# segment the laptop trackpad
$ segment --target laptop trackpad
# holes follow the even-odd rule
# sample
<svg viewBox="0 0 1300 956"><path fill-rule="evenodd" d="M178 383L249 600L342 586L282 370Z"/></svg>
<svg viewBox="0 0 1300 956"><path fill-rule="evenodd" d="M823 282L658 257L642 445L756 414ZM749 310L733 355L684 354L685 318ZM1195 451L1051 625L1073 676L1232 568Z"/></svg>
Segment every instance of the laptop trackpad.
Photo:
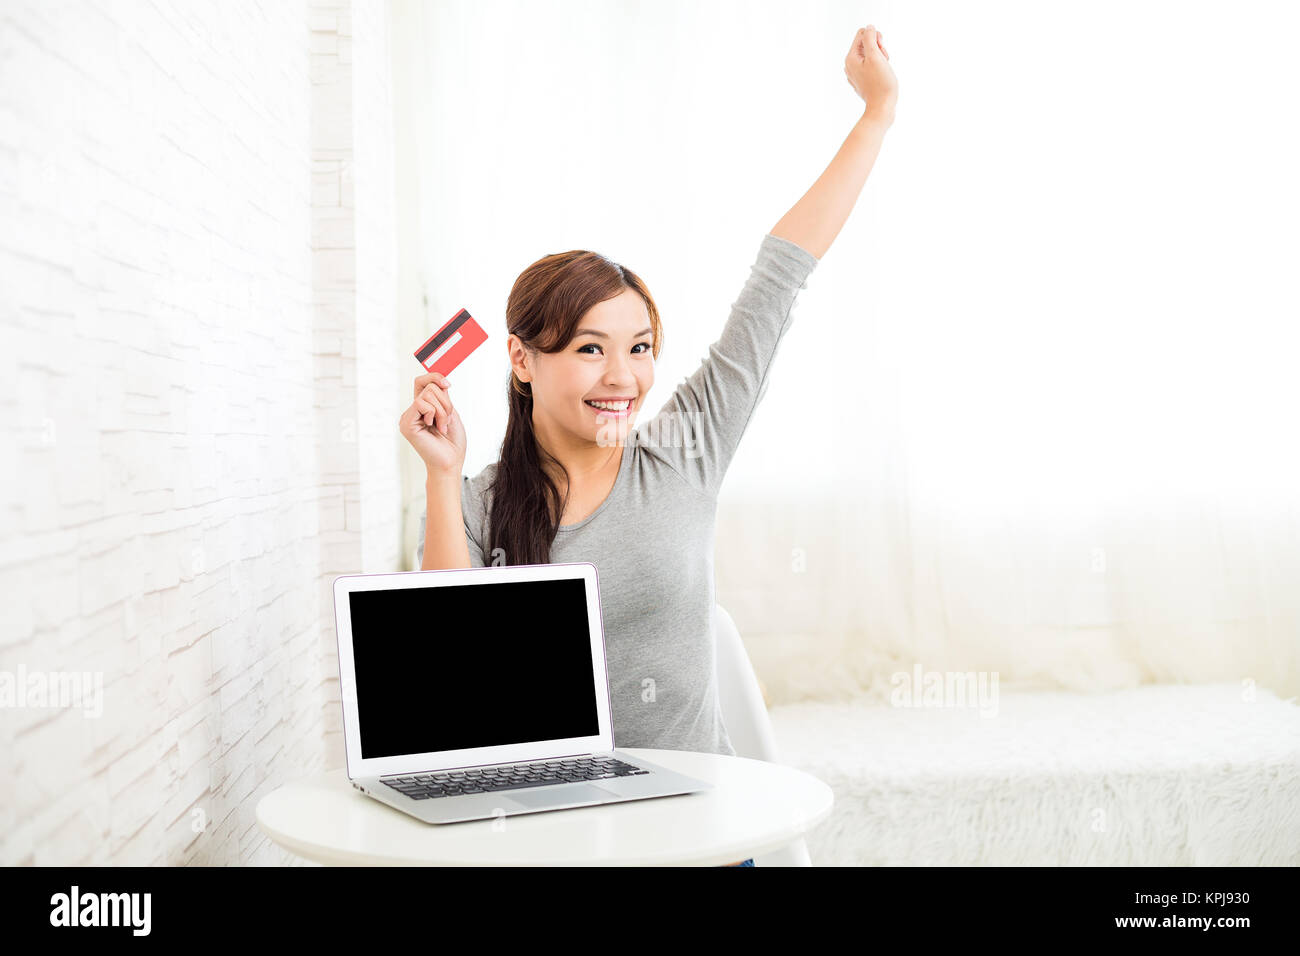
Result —
<svg viewBox="0 0 1300 956"><path fill-rule="evenodd" d="M527 789L515 790L510 792L511 799L529 807L537 807L559 805L572 803L579 804L605 802L617 799L616 794L592 784L581 784L559 790L553 790L530 793Z"/></svg>

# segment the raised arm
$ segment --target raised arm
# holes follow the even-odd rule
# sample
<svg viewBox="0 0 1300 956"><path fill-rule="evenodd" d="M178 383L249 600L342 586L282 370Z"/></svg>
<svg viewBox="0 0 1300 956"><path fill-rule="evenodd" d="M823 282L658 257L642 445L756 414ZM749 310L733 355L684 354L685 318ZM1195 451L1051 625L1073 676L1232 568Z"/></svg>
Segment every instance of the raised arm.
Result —
<svg viewBox="0 0 1300 956"><path fill-rule="evenodd" d="M865 102L865 110L830 164L809 190L778 222L769 234L795 243L820 260L841 230L854 206L882 145L884 136L893 121L897 95L897 83L879 33L869 26L857 32L845 62L845 72L851 86Z"/></svg>
<svg viewBox="0 0 1300 956"><path fill-rule="evenodd" d="M730 463L764 393L776 350L789 325L797 296L819 261L804 248L779 237L765 234L747 280L733 306L721 334L695 372L680 383L655 418L636 429L645 452L669 465L689 484L711 497L716 496Z"/></svg>

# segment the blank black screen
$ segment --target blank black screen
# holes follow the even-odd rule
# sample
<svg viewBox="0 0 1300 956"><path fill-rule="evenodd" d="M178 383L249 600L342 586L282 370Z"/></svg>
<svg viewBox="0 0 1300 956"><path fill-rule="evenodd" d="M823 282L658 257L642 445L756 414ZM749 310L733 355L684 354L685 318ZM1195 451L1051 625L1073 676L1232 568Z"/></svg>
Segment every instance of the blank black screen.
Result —
<svg viewBox="0 0 1300 956"><path fill-rule="evenodd" d="M349 596L362 758L372 758L598 735L599 731L584 580L565 579L350 592Z"/></svg>

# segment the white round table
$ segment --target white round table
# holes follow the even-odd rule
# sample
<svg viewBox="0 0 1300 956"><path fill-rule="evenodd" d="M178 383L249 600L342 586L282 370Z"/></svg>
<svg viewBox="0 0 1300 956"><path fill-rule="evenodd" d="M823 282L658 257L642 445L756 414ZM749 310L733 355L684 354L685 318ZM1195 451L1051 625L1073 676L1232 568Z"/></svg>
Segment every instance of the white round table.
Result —
<svg viewBox="0 0 1300 956"><path fill-rule="evenodd" d="M669 865L721 866L772 851L793 841L829 816L834 798L828 785L808 774L787 766L747 758L674 750L625 748L628 753L715 784L712 791L442 825L427 824L355 791L342 767L289 783L262 798L255 807L258 824L274 842L309 860L334 865L551 866L593 865L640 866Z"/></svg>

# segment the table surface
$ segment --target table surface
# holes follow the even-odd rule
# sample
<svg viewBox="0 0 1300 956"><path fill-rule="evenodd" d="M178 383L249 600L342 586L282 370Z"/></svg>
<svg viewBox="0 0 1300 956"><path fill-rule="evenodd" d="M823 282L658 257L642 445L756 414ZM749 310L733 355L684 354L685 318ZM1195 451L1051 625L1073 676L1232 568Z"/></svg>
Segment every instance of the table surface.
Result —
<svg viewBox="0 0 1300 956"><path fill-rule="evenodd" d="M627 753L714 784L712 791L442 825L427 824L360 793L351 786L344 768L323 772L281 786L257 802L257 823L275 842L298 855L320 863L342 865L551 866L584 865L725 865L774 850L795 840L829 816L834 798L829 786L809 774L787 766L741 757L673 750L623 748Z"/></svg>

